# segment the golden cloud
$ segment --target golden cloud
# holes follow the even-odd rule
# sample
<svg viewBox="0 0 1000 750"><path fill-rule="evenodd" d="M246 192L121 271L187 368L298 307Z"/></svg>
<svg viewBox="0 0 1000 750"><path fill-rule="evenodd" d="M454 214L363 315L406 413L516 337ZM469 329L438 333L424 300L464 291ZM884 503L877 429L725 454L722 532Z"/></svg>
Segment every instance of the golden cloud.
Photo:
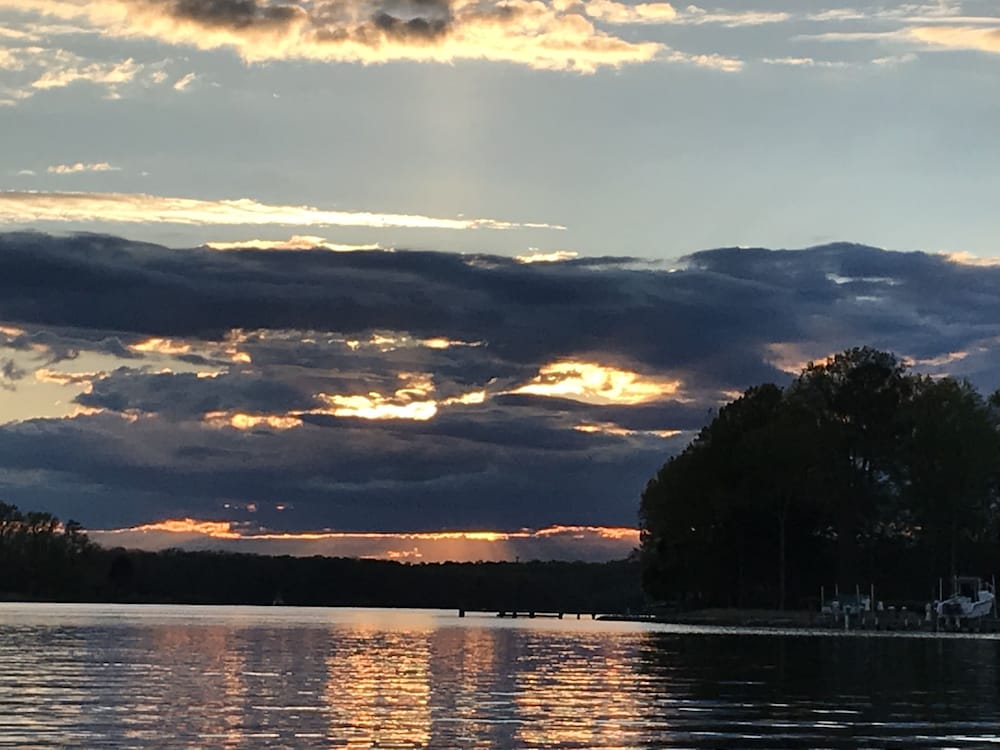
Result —
<svg viewBox="0 0 1000 750"><path fill-rule="evenodd" d="M229 427L242 431L265 427L278 430L289 430L302 426L302 419L295 415L266 414L229 411L215 411L204 414L203 421L208 425L214 427Z"/></svg>
<svg viewBox="0 0 1000 750"><path fill-rule="evenodd" d="M543 365L535 379L509 392L516 394L525 394L565 398L591 404L620 404L633 405L677 396L681 386L681 380L642 375L638 373L592 362L566 360Z"/></svg>
<svg viewBox="0 0 1000 750"><path fill-rule="evenodd" d="M131 193L48 192L32 191L0 191L0 221L22 223L45 221L53 222L168 223L196 225L281 225L421 228L434 229L511 229L528 225L490 219L451 219L405 214L326 210L309 206L293 206L265 204L247 198L215 201ZM556 225L532 224L534 228L564 229Z"/></svg>
<svg viewBox="0 0 1000 750"><path fill-rule="evenodd" d="M60 19L88 23L110 36L155 38L172 44L189 45L202 49L232 48L248 63L291 58L369 64L400 60L447 63L459 60L485 60L521 64L537 69L593 72L597 69L651 61L665 48L661 43L627 40L596 28L585 14L542 0L506 0L502 3L471 0L398 0L364 0L354 3L319 0L315 2L215 2L211 0L164 2L149 0L0 0L0 7L12 7Z"/></svg>
<svg viewBox="0 0 1000 750"><path fill-rule="evenodd" d="M411 400L400 395L398 390L395 397L386 397L374 392L367 395L342 395L321 393L316 396L327 404L327 409L319 411L341 417L351 417L372 420L386 420L399 419L419 421L427 421L437 415L438 405L434 400Z"/></svg>
<svg viewBox="0 0 1000 750"><path fill-rule="evenodd" d="M622 437L655 437L664 439L673 437L681 433L681 430L637 430L624 427L615 423L605 422L596 423L592 422L586 422L575 425L574 429L581 432L592 434L601 434Z"/></svg>
<svg viewBox="0 0 1000 750"><path fill-rule="evenodd" d="M920 26L909 29L907 33L911 38L930 45L949 49L966 50L1000 54L1000 27L988 28L968 26Z"/></svg>

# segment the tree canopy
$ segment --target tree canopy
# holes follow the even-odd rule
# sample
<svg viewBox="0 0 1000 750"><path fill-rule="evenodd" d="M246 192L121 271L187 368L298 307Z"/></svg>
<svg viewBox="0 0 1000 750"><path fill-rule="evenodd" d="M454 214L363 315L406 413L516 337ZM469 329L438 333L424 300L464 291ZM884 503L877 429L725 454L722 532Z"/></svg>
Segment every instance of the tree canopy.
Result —
<svg viewBox="0 0 1000 750"><path fill-rule="evenodd" d="M886 596L924 600L936 589L938 578L963 573L988 574L1000 568L998 485L1000 467L1000 394L985 400L967 381L918 375L892 354L863 346L848 350L819 363L811 363L785 388L772 384L757 385L724 407L681 453L667 461L645 488L640 506L642 579L647 592L658 599L718 605L782 607L818 596L821 585L853 588L875 584Z"/></svg>

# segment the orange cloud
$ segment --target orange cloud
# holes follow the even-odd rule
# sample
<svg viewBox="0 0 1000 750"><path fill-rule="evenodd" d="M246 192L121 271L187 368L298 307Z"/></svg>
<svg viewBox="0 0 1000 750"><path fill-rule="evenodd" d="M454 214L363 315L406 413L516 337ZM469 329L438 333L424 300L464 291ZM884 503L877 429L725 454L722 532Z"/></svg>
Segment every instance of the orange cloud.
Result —
<svg viewBox="0 0 1000 750"><path fill-rule="evenodd" d="M582 423L574 426L574 429L581 432L593 434L603 434L621 437L644 436L656 437L666 439L680 434L682 430L636 430L623 427L614 423L606 422L600 423Z"/></svg>
<svg viewBox="0 0 1000 750"><path fill-rule="evenodd" d="M233 530L233 525L226 521L200 521L189 518L168 520L129 528L121 531L136 532L140 533L165 532L172 534L191 534L202 535L220 539L235 539L240 537L239 533Z"/></svg>
<svg viewBox="0 0 1000 750"><path fill-rule="evenodd" d="M571 360L563 360L543 366L533 380L511 391L515 394L526 394L566 398L590 404L620 404L633 405L663 399L678 395L681 385L680 380L641 375L635 372L597 363Z"/></svg>

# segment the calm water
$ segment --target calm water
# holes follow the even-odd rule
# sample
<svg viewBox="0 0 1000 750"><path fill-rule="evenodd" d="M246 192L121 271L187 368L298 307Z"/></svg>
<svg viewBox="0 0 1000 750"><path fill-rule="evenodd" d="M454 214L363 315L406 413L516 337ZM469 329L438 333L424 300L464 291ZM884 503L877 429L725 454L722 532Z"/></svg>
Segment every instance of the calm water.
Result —
<svg viewBox="0 0 1000 750"><path fill-rule="evenodd" d="M1000 743L1000 640L963 637L879 637L742 632L569 620L500 620L488 616L460 619L452 612L273 608L0 604L0 747L410 748L899 747L969 747Z"/></svg>

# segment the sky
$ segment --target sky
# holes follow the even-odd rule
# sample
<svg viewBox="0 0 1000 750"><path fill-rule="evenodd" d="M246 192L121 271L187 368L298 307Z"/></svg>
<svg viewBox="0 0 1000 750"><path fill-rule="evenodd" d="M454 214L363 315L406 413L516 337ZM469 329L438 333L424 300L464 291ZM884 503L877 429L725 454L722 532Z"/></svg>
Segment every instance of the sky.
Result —
<svg viewBox="0 0 1000 750"><path fill-rule="evenodd" d="M1000 8L992 1L862 4L808 0L697 6L600 0L0 0L0 245L0 499L82 521L100 543L376 556L404 560L622 557L637 543L637 503L644 483L721 405L755 382L787 382L807 362L862 343L893 350L923 372L968 377L985 392L1000 387L995 351L1000 335Z"/></svg>

